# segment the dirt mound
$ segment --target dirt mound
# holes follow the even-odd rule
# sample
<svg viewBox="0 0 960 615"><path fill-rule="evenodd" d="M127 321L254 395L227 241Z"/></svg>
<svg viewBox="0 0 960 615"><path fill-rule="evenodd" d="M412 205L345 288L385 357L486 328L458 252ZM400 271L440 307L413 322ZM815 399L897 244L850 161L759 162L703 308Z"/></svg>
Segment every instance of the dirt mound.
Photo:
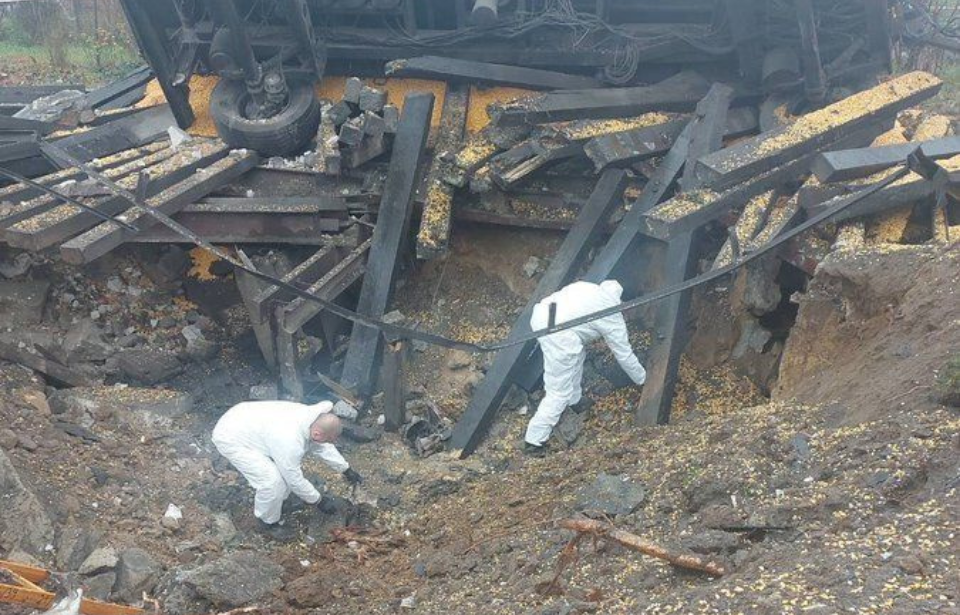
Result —
<svg viewBox="0 0 960 615"><path fill-rule="evenodd" d="M845 421L852 423L881 416L895 408L914 401L922 406L933 406L936 375L960 346L960 323L956 316L960 275L960 248L953 246L886 246L882 248L835 252L822 263L801 302L797 322L787 342L775 398L810 403L841 402L847 408Z"/></svg>

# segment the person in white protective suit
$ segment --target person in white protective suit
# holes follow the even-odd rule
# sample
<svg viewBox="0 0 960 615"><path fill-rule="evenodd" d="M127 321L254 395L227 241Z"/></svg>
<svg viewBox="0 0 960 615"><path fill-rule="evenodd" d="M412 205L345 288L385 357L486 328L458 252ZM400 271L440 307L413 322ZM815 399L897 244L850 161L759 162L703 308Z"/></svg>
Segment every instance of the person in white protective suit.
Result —
<svg viewBox="0 0 960 615"><path fill-rule="evenodd" d="M587 344L599 338L604 339L621 367L636 385L643 385L647 373L630 346L624 315L618 313L613 315L542 337L538 340L544 359L544 383L545 395L528 425L525 436L525 451L531 454L540 454L545 450L544 446L565 409L581 402L581 383ZM548 327L550 304L556 304L555 324L559 324L621 304L623 287L615 280L607 280L598 285L586 282L575 282L540 301L534 308L531 318L531 328L535 331Z"/></svg>
<svg viewBox="0 0 960 615"><path fill-rule="evenodd" d="M289 537L275 525L280 520L283 503L292 492L308 504L317 504L321 511L326 512L321 492L304 477L301 466L302 459L310 449L335 471L340 472L349 484L360 484L362 478L343 457L334 444L341 431L340 419L332 412L334 406L329 400L310 405L287 401L248 401L233 406L218 421L213 431L212 440L218 451L244 476L255 491L254 514L261 524L261 530L280 538Z"/></svg>

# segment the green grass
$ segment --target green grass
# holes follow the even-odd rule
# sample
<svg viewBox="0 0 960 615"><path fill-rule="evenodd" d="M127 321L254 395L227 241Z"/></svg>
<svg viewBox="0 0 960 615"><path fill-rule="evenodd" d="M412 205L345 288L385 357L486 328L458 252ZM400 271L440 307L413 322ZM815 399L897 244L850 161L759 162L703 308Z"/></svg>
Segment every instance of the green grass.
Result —
<svg viewBox="0 0 960 615"><path fill-rule="evenodd" d="M143 61L135 50L120 44L100 46L98 63L98 51L93 44L69 43L64 50L65 66L53 66L50 52L46 47L38 45L26 45L7 40L0 40L0 63L12 82L30 83L79 81L88 87L95 87L123 74L138 66L143 65Z"/></svg>

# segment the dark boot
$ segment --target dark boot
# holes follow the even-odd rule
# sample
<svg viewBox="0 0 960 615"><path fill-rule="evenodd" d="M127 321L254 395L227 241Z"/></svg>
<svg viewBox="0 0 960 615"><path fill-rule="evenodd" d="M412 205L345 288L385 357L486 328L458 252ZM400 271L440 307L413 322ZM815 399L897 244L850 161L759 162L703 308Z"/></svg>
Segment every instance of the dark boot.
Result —
<svg viewBox="0 0 960 615"><path fill-rule="evenodd" d="M257 522L257 528L259 533L273 540L281 542L287 542L291 541L295 538L296 534L294 529L278 523L272 524L268 524L258 519Z"/></svg>
<svg viewBox="0 0 960 615"><path fill-rule="evenodd" d="M582 397L580 401L569 408L575 412L575 413L583 415L588 414L592 409L594 405L594 401L591 399L586 397Z"/></svg>
<svg viewBox="0 0 960 615"><path fill-rule="evenodd" d="M546 456L548 451L546 446L538 446L524 441L524 446L523 451L525 455L536 458L542 458Z"/></svg>

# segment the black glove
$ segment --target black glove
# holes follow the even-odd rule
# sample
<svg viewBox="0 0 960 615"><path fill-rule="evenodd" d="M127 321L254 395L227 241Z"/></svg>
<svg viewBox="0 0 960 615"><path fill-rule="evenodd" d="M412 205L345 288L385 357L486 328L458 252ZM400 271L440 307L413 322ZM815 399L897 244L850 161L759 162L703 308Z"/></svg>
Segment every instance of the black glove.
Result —
<svg viewBox="0 0 960 615"><path fill-rule="evenodd" d="M337 508L335 502L329 497L322 497L317 504L317 507L320 512L326 514L332 514L336 512Z"/></svg>
<svg viewBox="0 0 960 615"><path fill-rule="evenodd" d="M357 485L363 483L363 479L360 474L351 468L349 468L343 472L343 477L349 484L353 485Z"/></svg>

